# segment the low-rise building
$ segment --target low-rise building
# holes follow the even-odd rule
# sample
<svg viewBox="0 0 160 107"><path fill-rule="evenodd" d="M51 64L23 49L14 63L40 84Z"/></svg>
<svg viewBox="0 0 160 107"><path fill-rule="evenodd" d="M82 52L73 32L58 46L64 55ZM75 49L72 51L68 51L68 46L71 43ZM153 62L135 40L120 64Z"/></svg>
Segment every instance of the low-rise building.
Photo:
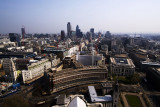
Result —
<svg viewBox="0 0 160 107"><path fill-rule="evenodd" d="M67 98L65 94L60 95L58 96L56 104L58 104L51 107L90 107L89 104L89 102L88 104L84 97L84 95L69 95Z"/></svg>
<svg viewBox="0 0 160 107"><path fill-rule="evenodd" d="M72 56L73 54L77 54L77 53L79 50L79 46L77 45L75 46L74 46L69 49L68 50L68 56Z"/></svg>
<svg viewBox="0 0 160 107"><path fill-rule="evenodd" d="M107 77L108 70L107 68L93 67L84 67L86 68L75 69L71 69L71 68L63 70L59 72L48 72L46 76L47 80L46 78L46 83L49 83L48 85L50 86L44 86L46 87L50 87L50 93L53 93L64 90L68 88L71 88L77 86L82 86L82 85L95 83L99 81L105 80ZM48 84L44 84L46 85Z"/></svg>
<svg viewBox="0 0 160 107"><path fill-rule="evenodd" d="M111 73L119 76L126 76L133 75L135 71L135 66L132 61L131 59L127 58L117 58L111 57L110 60L110 67Z"/></svg>
<svg viewBox="0 0 160 107"><path fill-rule="evenodd" d="M146 72L147 70L147 68L152 67L156 68L154 67L160 67L160 63L159 62L155 62L145 61L141 61L141 70L142 72Z"/></svg>
<svg viewBox="0 0 160 107"><path fill-rule="evenodd" d="M56 66L59 62L60 64L60 60L58 59L54 59L50 61L49 59L43 59L39 61L37 60L30 60L31 65L28 65L27 69L29 70L22 70L22 75L24 84L25 83L29 83L43 76L45 71L46 70L51 69L52 65L53 67Z"/></svg>
<svg viewBox="0 0 160 107"><path fill-rule="evenodd" d="M107 104L107 107L112 107L112 103L113 99L111 95L99 96L98 96L96 91L94 87L95 86L88 86L88 88L91 100L92 103L102 103L104 107L106 107Z"/></svg>
<svg viewBox="0 0 160 107"><path fill-rule="evenodd" d="M105 65L105 56L104 58L103 54L91 55L88 54L84 55L78 55L80 54L76 55L76 60L81 63L85 66L92 66Z"/></svg>
<svg viewBox="0 0 160 107"><path fill-rule="evenodd" d="M151 83L154 88L160 91L160 83L159 85L160 77L160 68L154 68L152 67L151 69L150 67L146 73L146 78L149 83Z"/></svg>
<svg viewBox="0 0 160 107"><path fill-rule="evenodd" d="M6 77L6 81L8 81L15 82L17 78L17 73L15 65L15 63L14 63L12 58L4 58L2 63L3 69L5 72Z"/></svg>
<svg viewBox="0 0 160 107"><path fill-rule="evenodd" d="M64 57L68 55L68 51L66 49L62 49L53 47L48 47L41 50L42 55L44 53L48 53L46 54L51 53L52 53L56 55L57 55L57 57L61 59L62 61Z"/></svg>

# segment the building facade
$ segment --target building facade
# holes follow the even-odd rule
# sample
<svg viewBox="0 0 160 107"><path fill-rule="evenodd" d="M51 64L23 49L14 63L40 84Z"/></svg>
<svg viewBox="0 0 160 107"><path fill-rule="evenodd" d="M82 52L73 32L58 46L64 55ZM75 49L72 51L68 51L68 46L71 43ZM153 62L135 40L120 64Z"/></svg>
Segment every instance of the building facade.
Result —
<svg viewBox="0 0 160 107"><path fill-rule="evenodd" d="M53 93L64 90L68 88L71 88L76 86L88 84L93 83L106 79L107 77L108 70L106 68L102 68L86 67L87 68L75 69L66 69L59 72L55 72L51 73L51 72L46 75L47 77L49 82L49 86L46 87L50 87L50 92Z"/></svg>
<svg viewBox="0 0 160 107"><path fill-rule="evenodd" d="M61 40L64 40L65 38L65 31L63 30L61 30Z"/></svg>
<svg viewBox="0 0 160 107"><path fill-rule="evenodd" d="M15 33L9 33L9 37L11 42L16 42L18 46L20 46L20 42L21 38L20 40L20 35Z"/></svg>
<svg viewBox="0 0 160 107"><path fill-rule="evenodd" d="M15 65L12 58L4 58L2 63L3 67L4 72L5 70L6 80L9 81L15 82L17 78L17 73Z"/></svg>
<svg viewBox="0 0 160 107"><path fill-rule="evenodd" d="M71 32L72 34L71 30L71 26L70 22L68 22L67 27L67 36L70 37L71 37Z"/></svg>
<svg viewBox="0 0 160 107"><path fill-rule="evenodd" d="M119 76L128 76L133 75L135 71L135 67L131 59L127 58L117 58L111 57L110 60L110 69L111 73L116 75Z"/></svg>
<svg viewBox="0 0 160 107"><path fill-rule="evenodd" d="M31 65L28 66L28 70L22 70L22 75L24 84L25 83L29 83L43 76L46 69L47 70L52 68L50 67L53 67L57 65L60 61L59 59L55 59L51 61L48 59L44 59L40 61L36 61L36 62L31 64Z"/></svg>
<svg viewBox="0 0 160 107"><path fill-rule="evenodd" d="M152 67L148 69L146 73L146 78L148 83L149 81L150 85L151 83L152 85L156 90L160 91L160 83L159 85L160 77L160 68L159 67L157 68Z"/></svg>

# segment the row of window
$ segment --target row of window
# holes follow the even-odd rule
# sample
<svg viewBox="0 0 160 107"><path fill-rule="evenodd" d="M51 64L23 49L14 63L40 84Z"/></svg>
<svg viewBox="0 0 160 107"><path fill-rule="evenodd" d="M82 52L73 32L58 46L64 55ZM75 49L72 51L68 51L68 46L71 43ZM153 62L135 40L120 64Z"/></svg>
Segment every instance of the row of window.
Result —
<svg viewBox="0 0 160 107"><path fill-rule="evenodd" d="M98 80L96 77L91 77L93 78L87 78L80 80L82 81L77 80L73 82L71 80L70 84L65 84L64 86L64 84L59 87L55 86L57 87L54 87L54 90L55 92L58 91L71 87L78 85L86 84L91 83L92 83Z"/></svg>
<svg viewBox="0 0 160 107"><path fill-rule="evenodd" d="M44 67L46 67L46 69L50 68L51 66L51 64L47 64L47 62L45 66L40 66L35 68L35 69L24 72L21 73L25 74L23 76L23 81L26 81L36 77L40 75L44 72Z"/></svg>
<svg viewBox="0 0 160 107"><path fill-rule="evenodd" d="M133 73L134 71L134 69L114 69L111 71L118 73L131 73L129 72Z"/></svg>
<svg viewBox="0 0 160 107"><path fill-rule="evenodd" d="M34 67L39 67L43 65L45 65L43 64L48 65L48 64L49 62L51 66L51 61L50 63L47 59L46 61L40 62L36 64L32 65L28 67L29 69L30 70L36 68ZM48 63L47 63L47 62L48 62ZM45 63L46 63L46 64L45 64Z"/></svg>
<svg viewBox="0 0 160 107"><path fill-rule="evenodd" d="M84 74L89 73L87 74L96 73L105 73L107 72L103 70L99 71L101 70L87 70L82 72L80 71L70 71L62 73L56 74L55 73L55 78L54 79L62 78L69 77L73 75L80 74Z"/></svg>
<svg viewBox="0 0 160 107"><path fill-rule="evenodd" d="M92 73L94 74L85 74L73 76L71 76L68 78L58 79L60 80L54 81L54 85L55 84L59 83L57 84L61 83L74 80L78 79L82 79L88 77L86 78L93 77L98 77L102 79L105 78L105 74L99 73L101 74L97 73Z"/></svg>

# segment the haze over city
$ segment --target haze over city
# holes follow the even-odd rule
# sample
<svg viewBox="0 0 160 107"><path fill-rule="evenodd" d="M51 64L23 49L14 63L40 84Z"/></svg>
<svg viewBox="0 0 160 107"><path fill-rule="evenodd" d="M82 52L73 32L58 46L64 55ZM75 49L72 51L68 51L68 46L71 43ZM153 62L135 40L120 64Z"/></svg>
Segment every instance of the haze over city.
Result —
<svg viewBox="0 0 160 107"><path fill-rule="evenodd" d="M160 5L160 0L0 0L0 107L159 107L160 103L160 27Z"/></svg>
<svg viewBox="0 0 160 107"><path fill-rule="evenodd" d="M99 32L99 31L103 32L108 30L114 33L136 33L134 32L141 33L159 33L160 25L159 18L160 20L160 12L159 14L160 6L159 8L160 0L1 0L0 3L0 33L6 34L11 32L16 33L20 33L20 28L24 25L27 33L60 33L61 29L66 31L66 23L71 22L73 31L75 29L77 24L83 32L87 32L91 28L95 28L95 32Z"/></svg>

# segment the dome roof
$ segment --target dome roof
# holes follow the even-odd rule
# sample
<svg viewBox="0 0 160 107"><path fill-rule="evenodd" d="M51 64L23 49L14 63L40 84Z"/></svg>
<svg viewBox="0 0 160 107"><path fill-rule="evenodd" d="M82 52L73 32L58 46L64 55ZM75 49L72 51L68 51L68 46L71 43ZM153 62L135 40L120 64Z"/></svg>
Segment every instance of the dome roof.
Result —
<svg viewBox="0 0 160 107"><path fill-rule="evenodd" d="M83 101L85 100L80 99L82 98L76 97L73 99L72 100L69 104L68 107L87 107L85 102Z"/></svg>

